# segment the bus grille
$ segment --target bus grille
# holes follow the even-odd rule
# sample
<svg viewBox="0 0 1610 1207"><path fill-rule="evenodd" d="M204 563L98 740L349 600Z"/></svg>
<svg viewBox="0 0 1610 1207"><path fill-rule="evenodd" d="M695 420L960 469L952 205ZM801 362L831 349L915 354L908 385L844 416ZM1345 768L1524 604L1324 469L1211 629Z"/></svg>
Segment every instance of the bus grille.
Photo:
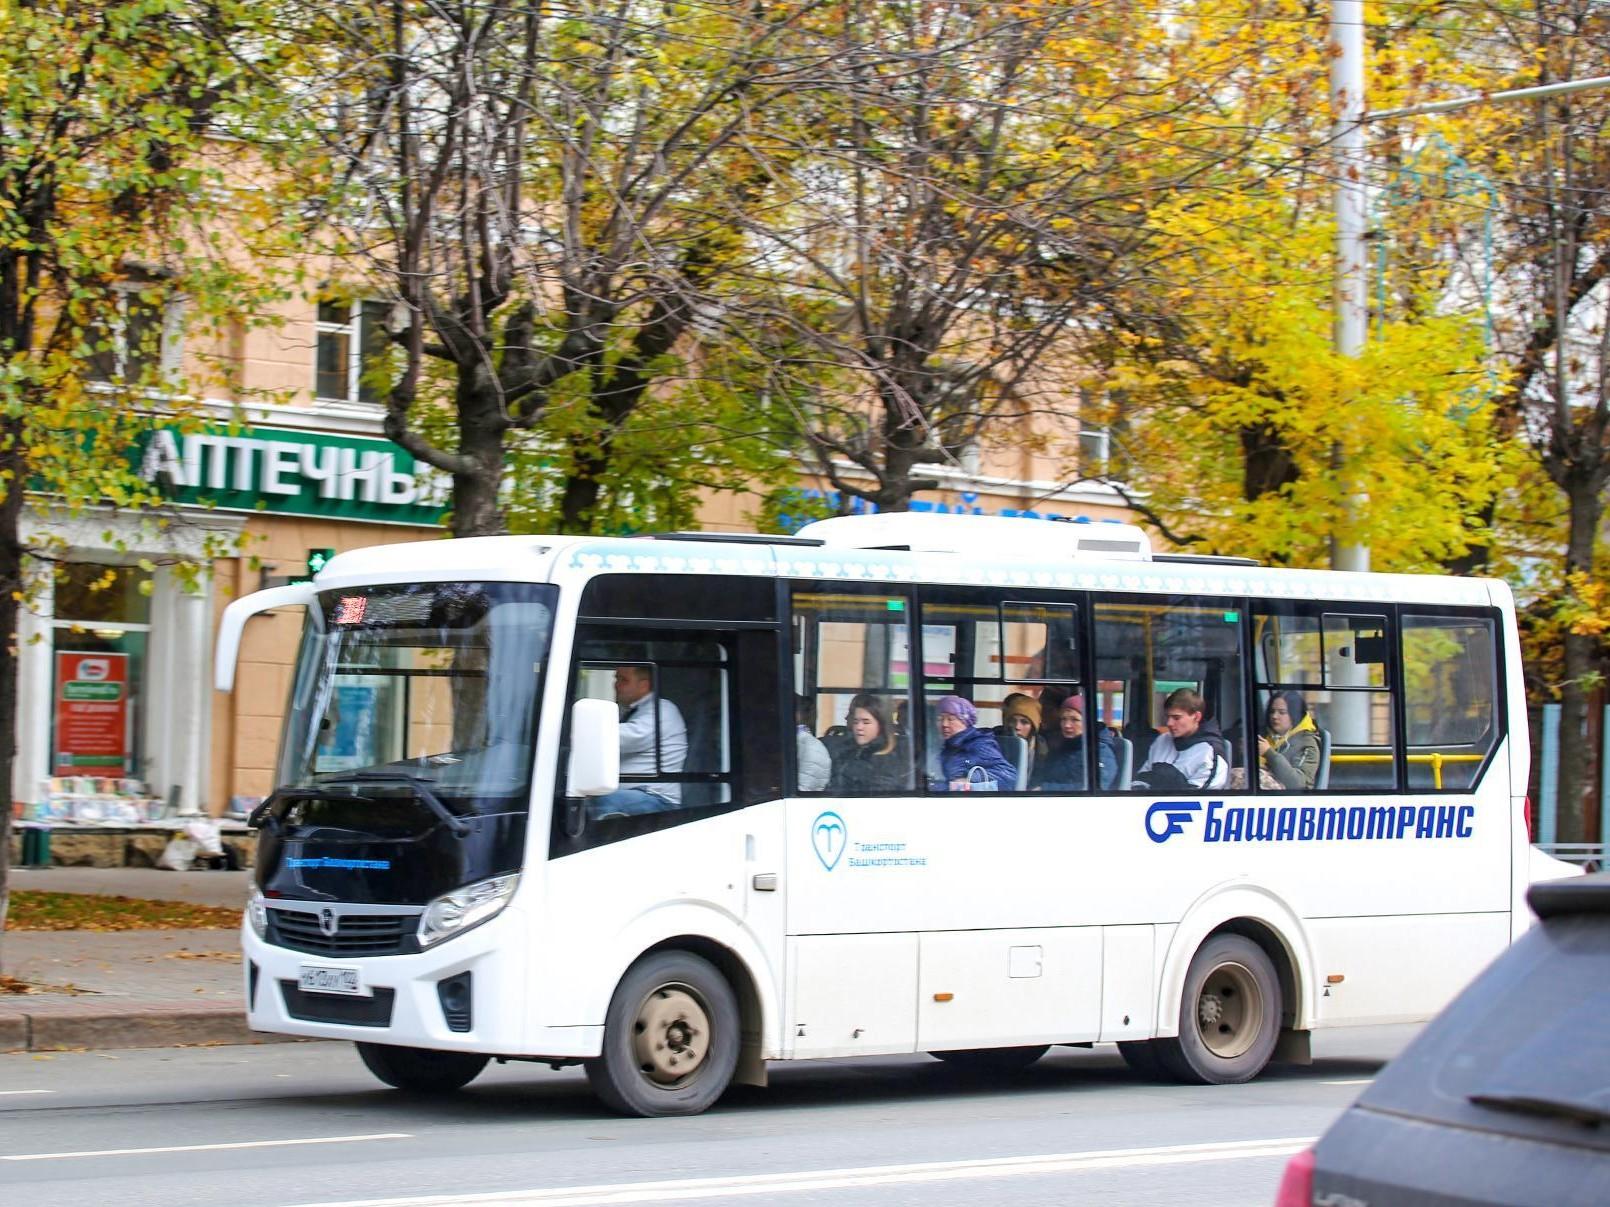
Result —
<svg viewBox="0 0 1610 1207"><path fill-rule="evenodd" d="M417 925L417 915L382 914L345 914L337 917L335 934L324 934L319 912L275 908L267 910L269 919L268 941L278 946L318 955L349 957L397 954L416 950L414 935Z"/></svg>

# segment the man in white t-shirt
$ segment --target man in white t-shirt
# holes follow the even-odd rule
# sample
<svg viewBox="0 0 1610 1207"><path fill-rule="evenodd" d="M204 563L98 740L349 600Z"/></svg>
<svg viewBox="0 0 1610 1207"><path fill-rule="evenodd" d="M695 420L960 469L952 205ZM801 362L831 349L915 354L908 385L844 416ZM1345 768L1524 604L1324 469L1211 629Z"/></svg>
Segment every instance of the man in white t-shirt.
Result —
<svg viewBox="0 0 1610 1207"><path fill-rule="evenodd" d="M686 724L677 706L654 692L652 672L647 666L629 665L616 668L614 687L616 701L621 710L620 741L620 771L623 776L681 773L686 760L688 745ZM653 813L674 809L680 805L680 785L673 783L633 783L593 800L592 809L596 815Z"/></svg>

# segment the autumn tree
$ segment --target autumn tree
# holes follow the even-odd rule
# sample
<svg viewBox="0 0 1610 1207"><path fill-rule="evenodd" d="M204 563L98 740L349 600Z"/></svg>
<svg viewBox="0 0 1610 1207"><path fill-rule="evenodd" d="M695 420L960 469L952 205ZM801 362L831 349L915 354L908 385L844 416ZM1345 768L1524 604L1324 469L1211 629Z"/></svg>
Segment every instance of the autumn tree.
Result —
<svg viewBox="0 0 1610 1207"><path fill-rule="evenodd" d="M1598 90L1541 100L1492 115L1492 133L1471 151L1495 185L1499 367L1505 384L1496 401L1502 421L1524 439L1558 503L1552 548L1542 563L1551 589L1537 659L1550 667L1545 689L1562 704L1557 833L1561 842L1584 841L1598 801L1588 713L1596 690L1604 681L1606 610L1602 541L1606 489L1610 484L1610 281L1610 91ZM1610 13L1586 0L1548 0L1533 4L1494 3L1483 6L1489 60L1500 66L1489 88L1524 87L1600 75L1610 46ZM1529 515L1540 512L1534 490Z"/></svg>
<svg viewBox="0 0 1610 1207"><path fill-rule="evenodd" d="M1409 151L1418 177L1437 173L1438 154L1427 129L1385 148L1371 177L1377 263L1371 265L1372 326L1363 358L1343 358L1332 349L1332 168L1325 152L1330 116L1314 99L1326 93L1327 52L1323 15L1286 0L1246 0L1233 4L1192 4L1179 14L1169 45L1169 78L1179 92L1178 120L1195 122L1199 143L1222 151L1196 178L1196 189L1163 200L1146 215L1157 272L1129 278L1094 349L1105 362L1105 416L1115 427L1115 482L1171 539L1199 548L1297 565L1324 565L1334 542L1368 544L1378 568L1433 568L1485 538L1480 516L1504 484L1504 460L1494 451L1481 328L1435 196L1411 206L1386 203ZM1460 79L1460 42L1430 7L1372 12L1369 72L1372 108L1425 98L1428 78ZM1190 83L1203 75L1192 63L1212 65L1215 82L1208 105Z"/></svg>
<svg viewBox="0 0 1610 1207"><path fill-rule="evenodd" d="M824 64L770 125L745 139L773 183L744 225L755 252L740 335L768 351L771 394L791 410L811 466L842 493L893 511L907 507L913 494L937 486L931 467L957 461L993 429L1017 442L1032 438L1036 409L1071 420L1077 374L1044 372L1051 360L1066 360L1117 277L1145 255L1145 231L1137 219L1150 193L1182 183L1200 163L1188 155L1148 158L1164 145L1147 131L1159 97L1145 67L1164 30L1153 9L1125 3L876 3L854 0L825 8L796 35Z"/></svg>
<svg viewBox="0 0 1610 1207"><path fill-rule="evenodd" d="M164 330L179 313L192 330L231 320L256 299L256 279L228 231L265 219L251 193L232 188L266 111L279 102L257 83L275 72L262 60L259 75L240 71L240 60L270 9L217 0L201 5L169 0L46 0L9 4L0 56L0 630L9 635L0 660L0 781L10 802L15 752L18 611L28 597L30 558L57 552L28 545L23 520L31 497L59 514L84 512L108 504L124 511L155 507L162 501L137 474L130 451L154 423L186 420L183 367L158 355ZM6 917L10 808L0 808L0 927Z"/></svg>
<svg viewBox="0 0 1610 1207"><path fill-rule="evenodd" d="M398 364L383 373L387 436L453 479L453 532L462 536L506 531L511 502L525 523L583 532L621 511L612 491L635 503L665 480L655 475L674 463L687 490L768 469L767 458L723 459L712 446L747 426L746 402L707 388L699 366L719 356L719 275L741 250L729 216L735 199L755 204L769 182L734 150L806 64L786 61L778 48L799 7L476 3L447 8L396 0L305 9L304 36L320 45L326 66L314 88L338 121L315 131L337 251L364 257L358 283L390 301ZM511 461L523 480L504 484Z"/></svg>

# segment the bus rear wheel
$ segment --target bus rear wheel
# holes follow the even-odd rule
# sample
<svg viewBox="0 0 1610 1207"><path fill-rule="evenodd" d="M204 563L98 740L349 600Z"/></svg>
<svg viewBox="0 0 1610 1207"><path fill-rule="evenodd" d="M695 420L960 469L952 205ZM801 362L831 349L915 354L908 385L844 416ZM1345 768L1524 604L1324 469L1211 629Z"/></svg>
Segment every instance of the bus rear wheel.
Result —
<svg viewBox="0 0 1610 1207"><path fill-rule="evenodd" d="M484 1055L359 1042L355 1045L363 1063L379 1080L397 1089L423 1093L441 1093L455 1091L465 1086L483 1070L490 1058Z"/></svg>
<svg viewBox="0 0 1610 1207"><path fill-rule="evenodd" d="M1049 1044L1017 1047L932 1051L930 1055L961 1072L983 1074L1012 1072L1027 1068L1046 1054Z"/></svg>
<svg viewBox="0 0 1610 1207"><path fill-rule="evenodd" d="M725 1092L735 1071L739 1050L739 1015L733 991L721 973L707 961L691 952L665 951L646 957L631 968L618 986L606 1015L602 1054L584 1064L593 1091L609 1107L625 1115L652 1117L695 1115L705 1110Z"/></svg>
<svg viewBox="0 0 1610 1207"><path fill-rule="evenodd" d="M1277 1044L1282 1007L1278 978L1270 958L1255 942L1241 935L1223 934L1211 937L1194 955L1186 975L1181 1001L1178 1037L1152 1041L1162 1067L1177 1080L1195 1084L1232 1084L1251 1080L1266 1066Z"/></svg>

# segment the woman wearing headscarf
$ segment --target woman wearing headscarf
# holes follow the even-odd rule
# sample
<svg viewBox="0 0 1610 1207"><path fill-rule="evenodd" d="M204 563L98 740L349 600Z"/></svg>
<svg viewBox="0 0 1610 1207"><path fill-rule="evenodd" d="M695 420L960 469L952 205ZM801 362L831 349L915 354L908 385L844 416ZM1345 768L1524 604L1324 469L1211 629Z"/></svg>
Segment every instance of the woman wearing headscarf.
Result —
<svg viewBox="0 0 1610 1207"><path fill-rule="evenodd" d="M1265 732L1257 738L1260 762L1282 789L1296 791L1312 790L1320 764L1321 748L1316 727L1302 694L1292 689L1273 692L1266 705Z"/></svg>
<svg viewBox="0 0 1610 1207"><path fill-rule="evenodd" d="M835 753L829 792L840 795L869 795L911 790L909 763L904 744L894 731L887 704L882 698L865 693L853 696L845 719L851 742Z"/></svg>
<svg viewBox="0 0 1610 1207"><path fill-rule="evenodd" d="M1016 769L1004 756L993 733L977 728L977 710L971 702L959 696L950 695L941 698L936 704L937 724L943 743L939 753L943 779L930 782L930 789L937 792L978 790L983 783L993 783L995 791L1012 791L1016 786Z"/></svg>

